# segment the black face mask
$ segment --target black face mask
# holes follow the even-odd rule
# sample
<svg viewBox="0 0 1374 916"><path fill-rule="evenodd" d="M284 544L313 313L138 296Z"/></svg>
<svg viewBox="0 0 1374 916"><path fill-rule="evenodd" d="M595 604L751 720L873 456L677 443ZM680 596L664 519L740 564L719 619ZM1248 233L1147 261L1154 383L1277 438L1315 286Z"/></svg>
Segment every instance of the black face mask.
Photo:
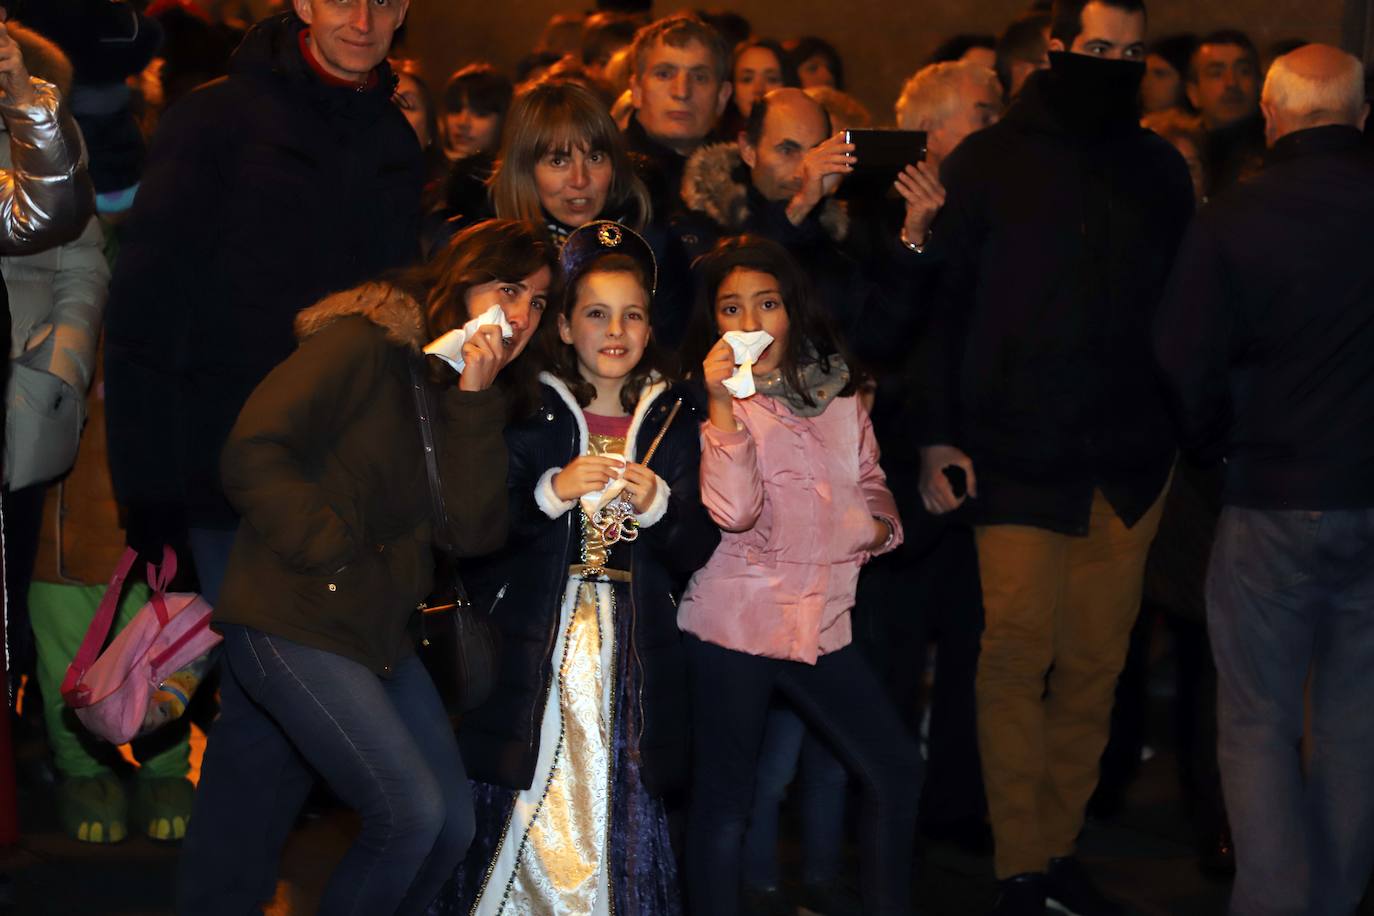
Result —
<svg viewBox="0 0 1374 916"><path fill-rule="evenodd" d="M1068 122L1089 131L1107 130L1135 123L1139 118L1138 96L1145 69L1143 61L1105 59L1069 52L1050 52L1051 87L1056 106Z"/></svg>

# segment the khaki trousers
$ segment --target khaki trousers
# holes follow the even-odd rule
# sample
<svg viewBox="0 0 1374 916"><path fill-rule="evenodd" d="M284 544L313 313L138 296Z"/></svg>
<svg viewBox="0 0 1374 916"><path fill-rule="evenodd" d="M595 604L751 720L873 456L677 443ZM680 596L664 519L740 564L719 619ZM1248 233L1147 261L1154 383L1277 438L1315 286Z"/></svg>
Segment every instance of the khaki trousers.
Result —
<svg viewBox="0 0 1374 916"><path fill-rule="evenodd" d="M1116 683L1126 656L1130 632L1139 611L1146 557L1162 512L1162 496L1133 528L1127 529L1100 492L1095 492L1088 536L1072 537L1029 526L997 525L979 527L976 532L986 618L976 682L979 742L995 846L995 871L999 879L1027 872L1043 872L1051 858L1072 855L1088 801L1097 783L1100 757L1107 741Z"/></svg>

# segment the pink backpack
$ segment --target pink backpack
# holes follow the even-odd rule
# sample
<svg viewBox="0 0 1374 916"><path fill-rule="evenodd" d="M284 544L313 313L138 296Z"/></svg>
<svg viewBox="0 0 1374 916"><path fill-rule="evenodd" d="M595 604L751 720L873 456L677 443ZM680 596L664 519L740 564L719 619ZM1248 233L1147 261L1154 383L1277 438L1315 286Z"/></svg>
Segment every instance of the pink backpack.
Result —
<svg viewBox="0 0 1374 916"><path fill-rule="evenodd" d="M127 548L113 576L73 662L69 666L61 688L63 698L90 732L115 744L123 744L179 716L210 663L208 654L223 638L209 628L212 608L198 593L170 593L165 590L176 574L176 554L166 546L160 569L149 562L146 575L154 594L102 654L101 649L111 628L126 577L139 554Z"/></svg>

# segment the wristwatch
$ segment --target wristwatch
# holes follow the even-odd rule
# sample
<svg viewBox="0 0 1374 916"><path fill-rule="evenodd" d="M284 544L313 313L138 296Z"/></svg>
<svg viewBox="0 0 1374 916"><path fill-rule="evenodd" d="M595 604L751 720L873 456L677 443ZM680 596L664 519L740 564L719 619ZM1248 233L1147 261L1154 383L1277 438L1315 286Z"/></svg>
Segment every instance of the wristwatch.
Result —
<svg viewBox="0 0 1374 916"><path fill-rule="evenodd" d="M899 238L902 244L910 250L918 254L923 254L926 247L929 243L931 236L931 231L927 230L920 244L913 243L908 237L906 231L905 226L903 226L900 233Z"/></svg>

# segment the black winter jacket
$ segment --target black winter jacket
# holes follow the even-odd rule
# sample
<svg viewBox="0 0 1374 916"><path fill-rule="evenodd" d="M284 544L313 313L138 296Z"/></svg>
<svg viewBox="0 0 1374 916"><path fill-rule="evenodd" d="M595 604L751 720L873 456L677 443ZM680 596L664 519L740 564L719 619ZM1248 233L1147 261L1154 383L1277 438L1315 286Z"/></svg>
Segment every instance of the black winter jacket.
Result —
<svg viewBox="0 0 1374 916"><path fill-rule="evenodd" d="M1133 525L1158 498L1173 462L1174 438L1150 344L1152 325L1176 250L1193 210L1189 173L1181 156L1166 142L1128 118L1110 128L1088 131L1060 99L1054 70L1034 75L1002 121L967 138L942 165L948 200L934 227L934 243L943 259L943 274L920 364L915 423L924 444L952 444L966 451L974 463L979 495L968 503L972 520L981 524L1026 524L1068 534L1086 534L1094 489L1101 489L1125 524Z"/></svg>
<svg viewBox="0 0 1374 916"><path fill-rule="evenodd" d="M1369 255L1369 228L1374 218L1374 155L1353 127L1327 126L1291 133L1275 143L1264 171L1215 200L1200 213L1183 244L1157 328L1159 358L1171 390L1185 445L1205 461L1226 457L1224 503L1252 508L1314 510L1374 507L1374 262Z"/></svg>
<svg viewBox="0 0 1374 916"><path fill-rule="evenodd" d="M507 429L509 454L510 544L498 562L479 581L467 577L477 607L489 607L502 584L506 589L494 612L504 639L496 689L488 702L464 717L459 736L465 766L471 778L520 790L531 785L538 755L540 718L557 663L552 657L569 565L577 562L581 534L577 507L552 520L536 505L535 488L547 470L564 466L587 449L580 409L564 384L545 374L539 413ZM651 793L660 794L683 785L689 756L685 667L676 620L678 584L708 560L719 541L719 532L702 507L699 494L700 417L683 391L675 387L654 396L645 392L632 431L635 456L643 456L680 396L684 403L649 466L671 490L666 514L630 544L634 648L643 671L642 779Z"/></svg>
<svg viewBox="0 0 1374 916"><path fill-rule="evenodd" d="M162 120L124 239L106 314L106 374L111 471L121 502L184 505L193 526L229 527L235 519L219 488L218 459L229 429L252 389L295 347L291 323L298 312L325 296L413 260L417 251L423 161L415 135L390 99L394 77L383 63L376 86L365 91L326 85L311 71L297 44L302 22L286 13L255 25L234 55L230 76L202 87L172 107Z"/></svg>

